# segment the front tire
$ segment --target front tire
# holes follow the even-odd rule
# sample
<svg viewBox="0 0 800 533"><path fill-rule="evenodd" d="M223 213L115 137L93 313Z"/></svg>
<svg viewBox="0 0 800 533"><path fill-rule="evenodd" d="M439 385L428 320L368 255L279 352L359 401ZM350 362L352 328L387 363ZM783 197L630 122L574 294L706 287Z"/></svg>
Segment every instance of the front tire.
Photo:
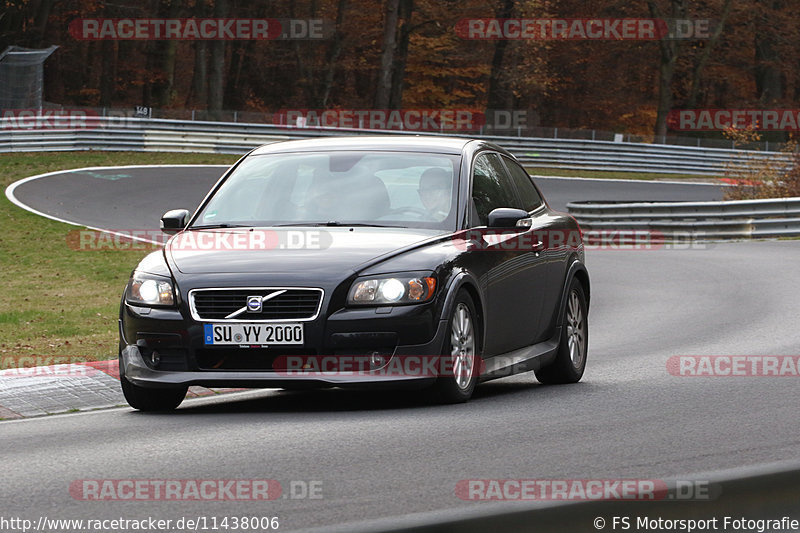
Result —
<svg viewBox="0 0 800 533"><path fill-rule="evenodd" d="M129 405L135 409L142 411L171 411L178 407L182 402L186 395L188 387L166 388L146 388L137 386L128 381L124 375L120 375L120 380L124 396Z"/></svg>
<svg viewBox="0 0 800 533"><path fill-rule="evenodd" d="M557 354L554 362L546 367L534 372L537 378L542 384L555 384L576 383L581 379L585 369L588 347L588 329L586 297L582 286L578 279L573 279L569 287L562 325L562 331Z"/></svg>
<svg viewBox="0 0 800 533"><path fill-rule="evenodd" d="M480 336L475 318L477 314L471 297L464 291L458 291L447 326L447 338L444 343L442 357L450 357L450 363L447 367L448 375L439 376L433 387L435 398L442 403L462 403L468 401L471 397L477 384L478 376L476 370L481 367L478 363L480 354ZM452 367L452 374L448 373Z"/></svg>

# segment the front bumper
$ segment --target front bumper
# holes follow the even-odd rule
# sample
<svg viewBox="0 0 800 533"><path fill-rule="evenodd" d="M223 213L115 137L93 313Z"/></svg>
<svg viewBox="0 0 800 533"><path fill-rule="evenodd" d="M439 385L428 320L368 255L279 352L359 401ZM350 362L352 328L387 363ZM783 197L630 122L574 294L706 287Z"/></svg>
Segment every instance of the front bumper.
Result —
<svg viewBox="0 0 800 533"><path fill-rule="evenodd" d="M283 388L314 386L362 387L425 387L437 379L429 373L416 375L384 371L400 358L408 356L437 356L444 345L448 321L439 319L435 305L403 306L394 308L389 312L378 312L375 308L343 309L328 316L320 315L315 321L306 323L305 344L300 347L243 348L229 347L218 349L205 346L203 342L203 323L186 317L181 311L173 309L146 309L123 303L120 325L120 371L129 382L142 387L169 387L199 385L208 387ZM303 372L288 372L273 368L271 363L281 356L335 357L368 357L378 353L386 364L369 372L314 371L305 376Z"/></svg>

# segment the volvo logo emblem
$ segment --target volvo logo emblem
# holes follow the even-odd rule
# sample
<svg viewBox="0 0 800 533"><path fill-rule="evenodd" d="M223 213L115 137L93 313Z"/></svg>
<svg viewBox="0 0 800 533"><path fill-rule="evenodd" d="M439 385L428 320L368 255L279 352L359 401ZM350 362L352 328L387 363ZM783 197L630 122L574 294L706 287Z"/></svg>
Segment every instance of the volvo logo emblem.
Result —
<svg viewBox="0 0 800 533"><path fill-rule="evenodd" d="M264 303L287 292L288 289L279 289L271 292L264 296L259 296L255 295L246 297L246 305L224 317L226 319L233 319L245 313L262 313Z"/></svg>
<svg viewBox="0 0 800 533"><path fill-rule="evenodd" d="M262 310L262 296L247 296L247 311L251 313L260 313Z"/></svg>

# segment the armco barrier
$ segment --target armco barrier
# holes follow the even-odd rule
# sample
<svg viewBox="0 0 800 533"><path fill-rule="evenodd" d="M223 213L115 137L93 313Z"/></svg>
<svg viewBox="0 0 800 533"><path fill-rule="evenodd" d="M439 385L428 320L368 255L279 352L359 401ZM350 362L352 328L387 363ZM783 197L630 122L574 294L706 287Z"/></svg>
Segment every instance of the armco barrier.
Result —
<svg viewBox="0 0 800 533"><path fill-rule="evenodd" d="M343 527L329 526L324 529L304 530L308 533L320 531L362 533L377 531L392 533L476 533L490 531L524 533L554 533L571 532L580 533L614 531L690 531L688 520L695 521L695 531L759 531L757 520L800 521L800 465L793 464L743 468L723 472L691 475L692 479L707 481L716 494L712 499L637 501L599 501L568 503L533 503L511 502L500 504L489 502L477 502L468 507L461 506L446 512L428 513L407 517L396 517ZM723 527L724 518L754 520L753 527ZM668 527L653 527L652 519L666 521L687 521ZM717 518L717 528L698 528L696 521L706 521ZM768 526L761 531L793 531L797 528ZM636 522L640 519L646 519L649 525L643 527ZM627 517L628 525L621 521Z"/></svg>
<svg viewBox="0 0 800 533"><path fill-rule="evenodd" d="M91 117L84 129L15 129L19 124L11 119L0 119L0 152L93 150L174 151L207 152L241 154L259 145L282 140L330 136L376 134L423 135L440 135L430 132L384 131L336 128L296 128L268 124L132 118L128 117ZM778 152L760 152L684 146L571 139L528 138L504 136L481 136L508 149L527 166L565 169L606 170L671 174L722 175L727 168L745 169L755 161L775 160L789 162L788 155ZM475 135L453 135L464 137L475 137ZM36 119L27 119L28 125Z"/></svg>
<svg viewBox="0 0 800 533"><path fill-rule="evenodd" d="M656 202L616 203L572 202L567 204L568 211L578 222L585 232L616 230L637 230L659 232L666 238L702 240L793 237L800 236L800 198L767 199L708 202Z"/></svg>

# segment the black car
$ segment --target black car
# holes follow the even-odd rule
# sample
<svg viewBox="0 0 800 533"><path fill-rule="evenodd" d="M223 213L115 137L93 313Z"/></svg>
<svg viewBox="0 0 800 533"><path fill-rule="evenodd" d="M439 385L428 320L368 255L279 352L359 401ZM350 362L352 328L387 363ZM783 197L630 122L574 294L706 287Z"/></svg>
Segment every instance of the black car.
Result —
<svg viewBox="0 0 800 533"><path fill-rule="evenodd" d="M174 234L163 249L149 255L136 267L124 292L120 313L120 379L128 404L140 410L166 410L178 407L190 385L237 387L396 387L412 390L426 389L443 402L462 402L470 399L477 382L531 370L542 383L576 383L583 375L587 353L587 317L590 289L579 225L569 216L551 210L527 173L507 150L480 140L424 136L334 138L279 142L254 149L226 172L192 215L184 209L167 212L161 221L163 231Z"/></svg>

